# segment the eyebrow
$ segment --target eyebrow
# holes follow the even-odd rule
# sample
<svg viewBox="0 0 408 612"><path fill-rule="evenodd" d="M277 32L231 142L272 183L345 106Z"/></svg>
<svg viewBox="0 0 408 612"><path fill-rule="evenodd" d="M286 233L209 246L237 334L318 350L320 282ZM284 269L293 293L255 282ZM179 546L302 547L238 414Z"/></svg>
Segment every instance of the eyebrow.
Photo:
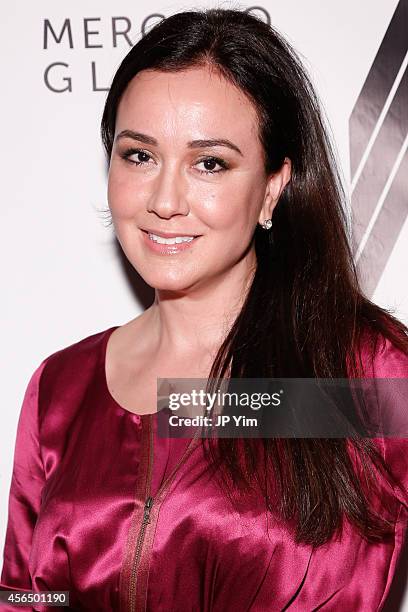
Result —
<svg viewBox="0 0 408 612"><path fill-rule="evenodd" d="M242 157L243 155L239 147L227 139L218 138L214 139L201 139L190 141L187 144L189 148L203 148L219 146L224 146L238 152ZM158 141L152 137L142 133L129 130L123 130L116 136L115 141L117 141L123 138L128 138L142 142L149 145L156 146L158 145Z"/></svg>

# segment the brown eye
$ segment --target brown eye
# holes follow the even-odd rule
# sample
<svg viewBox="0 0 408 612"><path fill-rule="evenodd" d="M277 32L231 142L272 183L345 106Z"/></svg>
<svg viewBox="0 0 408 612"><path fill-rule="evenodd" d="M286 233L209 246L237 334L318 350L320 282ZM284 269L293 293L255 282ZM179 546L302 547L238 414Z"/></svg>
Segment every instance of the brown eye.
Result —
<svg viewBox="0 0 408 612"><path fill-rule="evenodd" d="M228 167L227 163L223 160L219 158L213 157L209 157L201 160L197 163L204 164L205 168L204 170L199 170L200 173L207 174L215 174L223 171L227 169ZM215 169L217 165L221 167L217 170Z"/></svg>
<svg viewBox="0 0 408 612"><path fill-rule="evenodd" d="M142 163L148 161L149 157L147 153L143 151L141 151L136 154L137 158L137 162L138 161Z"/></svg>
<svg viewBox="0 0 408 612"><path fill-rule="evenodd" d="M150 154L145 151L141 149L136 149L132 148L127 150L120 156L127 161L137 166L148 163L151 158Z"/></svg>

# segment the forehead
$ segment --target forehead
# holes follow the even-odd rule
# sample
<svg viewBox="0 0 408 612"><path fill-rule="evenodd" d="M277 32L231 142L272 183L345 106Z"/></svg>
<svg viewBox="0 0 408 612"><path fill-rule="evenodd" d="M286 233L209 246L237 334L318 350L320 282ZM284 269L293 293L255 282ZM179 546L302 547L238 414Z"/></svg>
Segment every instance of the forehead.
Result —
<svg viewBox="0 0 408 612"><path fill-rule="evenodd" d="M126 129L149 130L152 135L184 138L202 135L209 136L213 135L239 140L243 144L247 141L257 137L258 131L257 113L253 104L243 92L217 72L207 67L196 67L177 72L168 72L145 70L139 73L131 80L120 101L116 121L116 132Z"/></svg>

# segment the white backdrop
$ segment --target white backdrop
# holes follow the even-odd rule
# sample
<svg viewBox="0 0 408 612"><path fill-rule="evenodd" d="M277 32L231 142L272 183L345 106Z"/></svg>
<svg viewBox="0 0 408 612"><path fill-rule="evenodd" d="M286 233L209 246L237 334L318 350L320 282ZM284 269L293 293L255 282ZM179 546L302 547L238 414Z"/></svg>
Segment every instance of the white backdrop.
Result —
<svg viewBox="0 0 408 612"><path fill-rule="evenodd" d="M85 0L80 3L56 3L50 0L39 3L8 3L2 7L0 34L3 94L0 99L2 122L1 163L2 172L1 191L3 285L1 358L3 395L1 419L0 466L0 548L3 549L15 433L20 406L30 375L45 356L86 336L114 325L119 325L136 316L143 306L135 298L116 248L113 233L97 210L107 207L105 162L99 136L99 125L106 92L115 69L130 48L124 36L118 36L116 48L113 43L112 17L118 31L131 24L128 35L133 43L139 38L143 19L154 13L166 15L190 8L214 6L245 8L253 5L249 3L169 3L152 0L146 3L123 0L119 4L108 0ZM335 139L346 186L350 185L348 120L396 6L399 0L307 0L266 0L262 5L270 14L272 24L280 30L298 50L311 74L324 105ZM408 322L408 295L403 263L408 253L408 226L406 222L375 293L373 300L384 306L394 308L398 317ZM56 89L72 88L58 93L45 86L44 71L54 62L48 73L49 86ZM44 45L44 21L48 20L46 49ZM65 21L69 20L59 43L50 30L59 38Z"/></svg>

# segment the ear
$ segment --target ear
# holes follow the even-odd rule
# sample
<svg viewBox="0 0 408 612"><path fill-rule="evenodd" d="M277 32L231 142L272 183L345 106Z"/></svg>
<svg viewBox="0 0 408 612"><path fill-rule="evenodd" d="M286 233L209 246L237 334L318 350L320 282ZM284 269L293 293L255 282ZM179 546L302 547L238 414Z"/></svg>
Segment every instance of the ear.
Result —
<svg viewBox="0 0 408 612"><path fill-rule="evenodd" d="M291 177L292 167L291 160L286 157L280 169L276 172L270 175L267 182L265 193L264 202L261 209L258 221L261 225L266 220L272 218L273 211L280 198L282 192Z"/></svg>

